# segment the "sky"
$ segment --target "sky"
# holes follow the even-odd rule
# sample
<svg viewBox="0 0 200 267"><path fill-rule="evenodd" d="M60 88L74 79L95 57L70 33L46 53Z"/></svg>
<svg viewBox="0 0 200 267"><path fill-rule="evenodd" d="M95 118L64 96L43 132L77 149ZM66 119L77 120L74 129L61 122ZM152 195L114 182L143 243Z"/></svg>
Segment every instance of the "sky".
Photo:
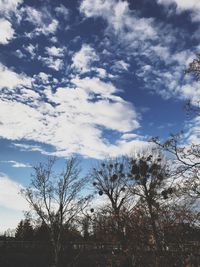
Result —
<svg viewBox="0 0 200 267"><path fill-rule="evenodd" d="M200 84L184 72L200 50L200 0L62 0L0 0L0 194L0 232L15 226L23 216L22 211L27 209L27 204L18 193L20 189L29 184L32 167L39 162L44 162L48 156L56 156L58 160L57 168L61 167L67 157L76 154L82 159L83 169L88 170L93 163L106 157L113 157L131 153L146 146L150 137L159 136L163 141L172 133L177 133L183 129L187 142L199 143L200 117L188 118L184 110L185 103L189 100L196 107L200 98Z"/></svg>

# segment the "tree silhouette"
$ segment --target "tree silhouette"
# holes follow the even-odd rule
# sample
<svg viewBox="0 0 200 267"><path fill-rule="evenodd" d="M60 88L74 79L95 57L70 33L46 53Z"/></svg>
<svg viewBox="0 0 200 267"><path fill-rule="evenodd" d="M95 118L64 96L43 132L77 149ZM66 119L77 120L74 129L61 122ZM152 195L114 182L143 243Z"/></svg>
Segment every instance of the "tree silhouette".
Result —
<svg viewBox="0 0 200 267"><path fill-rule="evenodd" d="M182 177L182 183L179 187L180 193L185 193L191 197L195 200L200 198L200 148L199 144L186 144L188 143L183 144L182 134L176 134L170 136L165 142L161 143L158 137L151 140L160 148L164 151L171 153L174 157L174 164L176 167L173 175L176 177Z"/></svg>
<svg viewBox="0 0 200 267"><path fill-rule="evenodd" d="M146 155L136 157L129 160L129 174L131 182L129 188L130 192L134 195L138 197L140 204L144 205L146 211L150 219L150 225L152 229L152 232L155 244L155 247L157 250L162 249L162 240L159 231L159 220L158 216L161 202L162 202L163 198L167 198L167 195L163 194L165 186L166 181L169 176L169 171L166 163L163 157L160 153L156 154L157 153L150 153L146 152Z"/></svg>
<svg viewBox="0 0 200 267"><path fill-rule="evenodd" d="M86 206L88 203L89 197L81 197L81 191L85 183L85 178L80 178L80 170L79 161L75 158L72 157L67 160L63 171L59 174L55 173L53 169L55 163L55 159L49 159L47 163L41 163L34 167L31 184L29 187L22 191L23 195L28 202L33 212L48 228L53 252L52 250L54 261L53 266L58 266L59 257L62 246L62 239L63 227L69 225Z"/></svg>
<svg viewBox="0 0 200 267"><path fill-rule="evenodd" d="M32 241L34 237L34 230L31 224L29 219L24 219L26 220L21 220L18 225L16 229L15 237L17 240L24 241Z"/></svg>
<svg viewBox="0 0 200 267"><path fill-rule="evenodd" d="M121 239L123 235L123 227L120 215L120 213L123 207L128 206L128 202L130 201L130 194L128 190L126 185L128 180L127 173L127 158L117 158L115 159L110 159L102 161L98 166L90 171L90 177L93 182L93 186L100 196L105 196L109 203L106 207L106 211L112 216L113 228L116 228L116 231Z"/></svg>

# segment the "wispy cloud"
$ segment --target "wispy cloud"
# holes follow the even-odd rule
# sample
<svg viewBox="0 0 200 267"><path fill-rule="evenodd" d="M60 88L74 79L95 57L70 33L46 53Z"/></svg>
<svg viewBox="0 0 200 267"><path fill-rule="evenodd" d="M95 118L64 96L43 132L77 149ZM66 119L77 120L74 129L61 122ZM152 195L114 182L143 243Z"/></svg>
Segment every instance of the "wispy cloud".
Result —
<svg viewBox="0 0 200 267"><path fill-rule="evenodd" d="M91 69L92 63L99 60L99 58L94 49L90 46L86 44L83 44L80 50L73 55L72 60L72 67L76 69L78 71L82 72L82 73L86 72L91 71Z"/></svg>
<svg viewBox="0 0 200 267"><path fill-rule="evenodd" d="M186 39L192 39L183 28L177 27L172 23L164 23L160 22L154 18L148 18L140 17L140 13L136 13L134 9L130 9L128 1L118 1L112 0L103 2L99 0L94 1L90 0L83 0L80 5L80 11L88 18L101 18L105 20L107 24L106 32L113 37L112 41L105 38L102 40L102 44L107 50L104 49L108 57L112 57L108 51L113 46L122 59L115 62L110 65L110 69L114 72L126 71L129 67L129 63L125 60L132 58L132 63L136 72L137 78L141 81L142 87L151 93L159 95L165 100L172 98L182 100L186 100L190 99L194 106L200 98L200 87L199 82L194 81L187 75L185 75L185 70L189 64L195 57L195 53L199 53L199 46L188 47ZM156 0L160 4L168 7L172 4L178 15L185 11L191 11L191 21L199 21L200 16L200 4L198 0L184 1L186 0ZM198 123L195 123L195 132L198 127ZM195 38L199 36L197 31Z"/></svg>
<svg viewBox="0 0 200 267"><path fill-rule="evenodd" d="M47 66L47 67L56 71L58 71L62 69L63 67L63 60L59 58L56 58L55 60L55 58L51 56L49 57L45 57L39 56L38 59L39 60L43 63L43 65Z"/></svg>
<svg viewBox="0 0 200 267"><path fill-rule="evenodd" d="M186 122L185 133L185 137L188 143L191 144L200 145L200 116L197 116L197 117L187 123Z"/></svg>
<svg viewBox="0 0 200 267"><path fill-rule="evenodd" d="M58 16L62 15L61 16L65 19L63 20L68 20L69 18L70 13L68 9L63 5L61 3L61 5L55 8L55 10Z"/></svg>
<svg viewBox="0 0 200 267"><path fill-rule="evenodd" d="M198 93L194 82L190 87L191 80L184 76L186 66L191 62L195 55L195 49L187 49L177 47L177 36L179 35L181 40L185 33L173 27L169 24L164 25L152 18L140 18L137 13L129 8L128 2L124 1L117 1L113 0L103 2L99 0L95 0L93 4L91 0L83 0L80 6L80 11L87 17L102 17L107 23L107 32L115 37L114 41L120 46L119 53L122 54L121 49L123 52L123 57L128 58L132 57L137 65L137 76L140 77L144 84L144 87L154 93L159 94L164 98L168 98L173 97L183 99L187 99L189 95L193 98L198 97ZM174 0L168 1L164 1L160 0L159 3L170 3L176 1L179 6L186 9L199 7L199 3L195 0L191 1ZM111 70L116 71L126 71L130 64L122 60L118 60L111 66ZM104 46L106 46L106 40L104 40ZM112 45L109 40L109 47Z"/></svg>
<svg viewBox="0 0 200 267"><path fill-rule="evenodd" d="M21 20L21 16L20 11L18 8L23 2L23 0L8 0L6 1L0 1L0 44L6 45L7 44L13 40L16 36L17 35L15 29L14 29L18 20Z"/></svg>
<svg viewBox="0 0 200 267"><path fill-rule="evenodd" d="M27 36L31 38L35 36L43 34L44 35L48 36L49 34L53 34L57 31L58 27L58 20L52 17L48 10L45 9L45 8L41 11L29 6L25 6L27 7L22 8L22 11L25 16L25 20L29 22L35 26L35 29L27 34Z"/></svg>
<svg viewBox="0 0 200 267"><path fill-rule="evenodd" d="M50 154L46 151L40 146L36 145L32 145L20 143L13 143L13 146L18 148L22 151L28 151L41 152L43 154L48 154L46 155Z"/></svg>
<svg viewBox="0 0 200 267"><path fill-rule="evenodd" d="M51 47L46 47L46 52L49 56L56 57L63 57L64 55L64 49L59 47L53 46Z"/></svg>
<svg viewBox="0 0 200 267"><path fill-rule="evenodd" d="M0 15L3 17L5 17L9 19L12 19L14 15L17 16L19 15L19 11L18 8L23 2L23 0L9 0L5 1L0 1Z"/></svg>
<svg viewBox="0 0 200 267"><path fill-rule="evenodd" d="M35 46L31 44L30 44L26 46L24 46L24 49L27 53L28 51L28 53L31 57L31 59L33 59L37 56L36 55L38 48L37 44L36 46Z"/></svg>
<svg viewBox="0 0 200 267"><path fill-rule="evenodd" d="M9 93L13 88L15 84L11 84L9 80L6 85L8 93L7 100L5 95L1 95L0 100L1 105L0 124L0 136L6 138L13 140L20 140L22 139L35 141L51 145L55 148L55 154L61 156L66 156L72 153L78 153L84 156L94 157L98 158L113 153L125 153L128 148L125 144L111 143L103 137L104 128L119 132L125 133L136 129L140 126L137 118L137 114L132 104L115 95L118 90L112 83L104 82L97 78L85 78L81 79L77 77L71 80L72 87L64 87L57 88L53 93L50 86L43 90L41 95L33 90L20 87L16 93L12 92L12 97ZM20 78L15 83L20 83ZM10 73L9 69L5 70Z"/></svg>
<svg viewBox="0 0 200 267"><path fill-rule="evenodd" d="M173 4L177 5L175 6L177 13L183 12L186 11L191 11L191 19L194 21L200 21L200 2L197 0L157 0L158 3L163 5L168 6L172 4Z"/></svg>
<svg viewBox="0 0 200 267"><path fill-rule="evenodd" d="M6 163L11 164L12 167L17 168L28 168L33 167L29 164L28 163L24 163L12 160L7 160L9 161L1 161L1 163Z"/></svg>
<svg viewBox="0 0 200 267"><path fill-rule="evenodd" d="M161 95L163 99L174 98L184 100L188 98L193 100L199 96L199 85L183 74L186 66L194 56L195 49L188 50L185 45L186 39L184 31L180 30L169 23L164 24L155 18L143 17L140 12L130 8L128 1L118 1L84 0L79 3L83 26L87 18L102 18L104 21L101 38L98 43L89 37L85 39L77 38L70 40L66 49L59 32L68 24L69 10L63 5L57 6L53 13L50 6L41 5L40 9L33 6L23 5L20 8L21 21L29 25L24 32L25 37L35 38L33 42L29 38L24 46L17 49L18 60L33 62L33 70L37 59L40 64L36 72L30 70L30 74L19 73L17 67L9 68L1 64L0 84L2 91L0 97L1 112L0 117L0 136L18 142L22 140L34 141L54 146L54 155L67 156L73 153L79 153L84 156L100 158L107 154L117 155L128 152L131 146L146 142L134 132L141 126L141 117L134 105L124 98L121 84L126 82L120 78L128 74L131 80L137 80L137 85L133 84L134 90L145 89L150 93ZM48 153L41 148L27 145L26 149ZM109 138L107 134L110 130L115 138ZM177 40L180 36L181 46L177 46ZM60 15L66 22L59 23ZM14 37L14 33L10 38L5 39L7 43ZM13 4L12 10L21 6ZM134 91L131 96L134 100Z"/></svg>
<svg viewBox="0 0 200 267"><path fill-rule="evenodd" d="M136 46L136 42L139 40L156 39L156 32L153 26L153 19L139 18L136 13L132 12L129 8L128 2L124 1L117 1L113 0L107 1L102 2L101 0L91 1L93 0L83 0L80 6L80 11L86 15L84 16L91 17L102 17L107 21L108 25L108 30L114 30L115 34L118 34L119 38L124 38L123 41L126 42L133 42Z"/></svg>

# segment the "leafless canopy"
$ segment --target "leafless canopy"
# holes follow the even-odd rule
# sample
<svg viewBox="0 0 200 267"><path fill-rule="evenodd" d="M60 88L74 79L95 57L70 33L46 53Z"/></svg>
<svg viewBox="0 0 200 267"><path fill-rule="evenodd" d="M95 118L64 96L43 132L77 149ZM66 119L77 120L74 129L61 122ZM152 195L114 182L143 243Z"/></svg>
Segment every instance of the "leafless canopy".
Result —
<svg viewBox="0 0 200 267"><path fill-rule="evenodd" d="M41 163L34 167L31 183L29 187L22 191L22 193L30 205L30 207L35 214L48 226L54 251L55 266L57 266L59 253L61 248L61 239L64 224L66 226L70 224L80 212L84 209L88 202L88 197L84 198L80 196L81 191L85 183L85 178L80 178L80 168L78 159L72 157L67 160L64 169L59 175L54 172L55 159L50 158L47 163Z"/></svg>
<svg viewBox="0 0 200 267"><path fill-rule="evenodd" d="M195 79L200 80L200 53L198 53L197 56L197 58L192 61L189 65L189 66L186 71L186 73L190 73L194 75Z"/></svg>
<svg viewBox="0 0 200 267"><path fill-rule="evenodd" d="M191 197L195 202L195 200L200 198L200 148L199 144L189 144L181 145L181 134L177 134L175 135L171 135L171 137L163 143L160 142L158 138L155 138L151 140L165 151L170 152L173 156L174 154L174 160L178 165L178 166L175 171L174 175L175 175L182 178L182 183L179 189L180 193L182 194L182 193Z"/></svg>
<svg viewBox="0 0 200 267"><path fill-rule="evenodd" d="M180 163L180 168L178 168L177 173L179 172L182 174L187 171L192 169L192 170L200 168L200 148L199 144L181 145L181 139L182 133L178 133L180 134L174 134L172 135L163 143L160 142L159 138L153 138L151 141L155 143L159 147L165 151L169 152L174 155L176 160Z"/></svg>
<svg viewBox="0 0 200 267"><path fill-rule="evenodd" d="M98 192L100 196L104 194L108 199L110 201L113 212L117 215L119 214L120 210L125 203L126 203L126 205L130 195L129 194L126 186L127 182L127 162L125 158L120 158L122 159L117 158L119 159L109 159L102 162L98 167L93 169L90 174L90 176L93 182L93 185Z"/></svg>

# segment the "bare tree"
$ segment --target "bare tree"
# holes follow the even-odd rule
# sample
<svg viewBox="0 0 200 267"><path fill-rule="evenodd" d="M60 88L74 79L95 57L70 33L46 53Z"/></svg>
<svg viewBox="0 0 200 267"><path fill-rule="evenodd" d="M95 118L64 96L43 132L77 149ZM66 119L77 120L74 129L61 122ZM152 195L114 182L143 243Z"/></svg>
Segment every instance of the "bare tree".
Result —
<svg viewBox="0 0 200 267"><path fill-rule="evenodd" d="M54 258L53 266L57 267L62 246L62 240L63 226L69 225L75 218L86 206L88 202L88 197L84 198L80 196L81 191L85 183L85 178L79 178L80 172L79 162L76 157L67 159L64 169L60 174L56 174L53 169L55 163L55 159L49 159L47 163L41 163L34 167L34 172L32 175L31 185L21 192L28 202L32 210L48 228L51 239L52 251Z"/></svg>
<svg viewBox="0 0 200 267"><path fill-rule="evenodd" d="M191 74L192 74L196 81L199 81L200 79L200 53L198 53L197 56L198 57L191 62L186 70L186 73ZM185 107L187 114L188 115L199 116L200 114L200 100L198 99L192 100L194 101L188 100L187 102L185 106Z"/></svg>
<svg viewBox="0 0 200 267"><path fill-rule="evenodd" d="M190 100L188 100L185 106L185 110L188 117L191 118L197 116L199 116L200 114L200 102L199 100L195 102L195 106L194 103Z"/></svg>
<svg viewBox="0 0 200 267"><path fill-rule="evenodd" d="M175 177L176 176L181 176L183 182L181 188L180 188L183 193L187 193L188 194L192 197L200 198L200 145L198 144L188 144L182 145L183 142L181 136L183 135L179 134L175 134L177 135L172 135L164 142L162 144L158 138L153 138L152 141L153 142L164 151L166 151L170 153L174 156L174 160L176 164L176 168L174 172Z"/></svg>
<svg viewBox="0 0 200 267"><path fill-rule="evenodd" d="M128 208L128 203L130 199L130 194L128 190L126 185L128 180L127 173L127 158L117 158L113 159L104 160L97 168L93 168L90 173L90 177L93 182L93 186L97 191L100 196L105 195L109 203L106 208L107 212L113 217L113 222L115 222L117 234L121 237L123 232L123 227L121 222L120 213L123 207Z"/></svg>
<svg viewBox="0 0 200 267"><path fill-rule="evenodd" d="M196 80L200 80L200 53L198 53L197 56L198 57L191 62L186 70L186 73L190 73L194 76Z"/></svg>
<svg viewBox="0 0 200 267"><path fill-rule="evenodd" d="M91 224L92 228L92 234L95 241L108 242L114 242L119 241L118 239L118 235L116 235L115 222L116 222L113 218L113 214L106 209L102 208L103 209L98 209L98 211L94 213L93 219Z"/></svg>
<svg viewBox="0 0 200 267"><path fill-rule="evenodd" d="M90 232L91 220L91 216L87 215L89 214L84 214L83 218L82 216L81 219L79 223L82 229L81 228L82 232L82 233L84 240L87 240L85 241L89 240L90 236Z"/></svg>
<svg viewBox="0 0 200 267"><path fill-rule="evenodd" d="M123 159L111 159L103 161L97 168L93 168L90 174L90 176L93 181L93 185L98 192L100 196L104 194L105 195L106 195L111 204L112 209L115 214L119 214L121 207L128 201L129 195L126 189L127 173L126 167L127 163L125 158L121 158Z"/></svg>
<svg viewBox="0 0 200 267"><path fill-rule="evenodd" d="M186 201L185 202L181 200L177 201L177 198L170 206L166 207L163 208L161 212L163 228L165 237L165 240L167 244L172 243L177 244L177 246L181 244L182 245L188 241L187 239L192 240L198 239L198 237L195 238L195 236L191 236L193 231L194 232L199 229L198 224L199 226L199 218L200 214L199 213L190 202Z"/></svg>
<svg viewBox="0 0 200 267"><path fill-rule="evenodd" d="M169 171L166 162L161 154L151 153L146 152L146 155L139 156L135 158L129 159L129 172L130 180L133 182L129 184L129 190L134 196L138 196L139 201L140 205L143 205L150 219L150 225L151 227L156 249L161 249L162 245L159 228L159 214L160 206L163 200L167 198L172 189L168 188L168 192L165 186L167 179L169 176Z"/></svg>

